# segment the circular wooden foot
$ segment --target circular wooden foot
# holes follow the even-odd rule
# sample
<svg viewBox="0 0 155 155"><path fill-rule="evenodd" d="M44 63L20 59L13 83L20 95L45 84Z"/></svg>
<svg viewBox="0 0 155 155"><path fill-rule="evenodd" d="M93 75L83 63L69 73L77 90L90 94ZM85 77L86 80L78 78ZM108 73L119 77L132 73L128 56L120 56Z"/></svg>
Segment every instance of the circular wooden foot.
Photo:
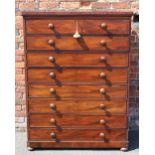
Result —
<svg viewBox="0 0 155 155"><path fill-rule="evenodd" d="M124 148L126 147L120 149L120 150L125 152L126 150L127 152L128 148Z"/></svg>
<svg viewBox="0 0 155 155"><path fill-rule="evenodd" d="M34 149L35 148L27 147L28 151L33 151Z"/></svg>

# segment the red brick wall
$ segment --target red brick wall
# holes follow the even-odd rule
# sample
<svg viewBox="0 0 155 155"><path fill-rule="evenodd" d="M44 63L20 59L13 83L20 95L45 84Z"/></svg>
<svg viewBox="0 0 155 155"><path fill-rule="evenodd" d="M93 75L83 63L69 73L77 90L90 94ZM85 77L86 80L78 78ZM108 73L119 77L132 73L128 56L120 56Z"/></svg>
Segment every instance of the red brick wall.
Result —
<svg viewBox="0 0 155 155"><path fill-rule="evenodd" d="M111 9L116 10L130 10L134 12L134 13L138 13L138 0L16 0L16 130L19 131L25 131L26 127L26 123L25 96L25 85L24 78L25 80L24 69L24 54L23 31L23 20L21 14L22 11L42 11L63 10L67 10L65 11L72 10L78 11L89 10L102 10L102 11ZM139 94L138 93L138 58L138 23L136 22L132 22L132 37L131 60L131 69L130 80L131 78L130 94L129 115L130 129L138 129L138 98Z"/></svg>

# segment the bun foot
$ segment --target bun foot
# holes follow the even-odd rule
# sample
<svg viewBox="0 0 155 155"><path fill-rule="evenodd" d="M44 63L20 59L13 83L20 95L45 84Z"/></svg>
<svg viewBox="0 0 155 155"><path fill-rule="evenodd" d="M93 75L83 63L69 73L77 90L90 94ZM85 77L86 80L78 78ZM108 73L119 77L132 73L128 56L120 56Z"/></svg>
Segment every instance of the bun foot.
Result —
<svg viewBox="0 0 155 155"><path fill-rule="evenodd" d="M120 150L124 152L128 150L128 148L122 147L124 148L120 148Z"/></svg>
<svg viewBox="0 0 155 155"><path fill-rule="evenodd" d="M28 151L33 151L34 149L35 148L27 147Z"/></svg>

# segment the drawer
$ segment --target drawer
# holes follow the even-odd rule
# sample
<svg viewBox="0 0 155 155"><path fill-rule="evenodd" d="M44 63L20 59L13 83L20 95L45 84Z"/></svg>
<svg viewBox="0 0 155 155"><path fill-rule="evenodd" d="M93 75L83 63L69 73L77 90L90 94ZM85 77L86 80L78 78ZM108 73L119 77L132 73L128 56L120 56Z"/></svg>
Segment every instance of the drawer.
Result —
<svg viewBox="0 0 155 155"><path fill-rule="evenodd" d="M52 82L56 83L71 82L75 83L78 82L100 82L109 84L119 82L127 82L128 73L127 69L114 69L110 70L102 69L29 69L28 72L28 80L31 82Z"/></svg>
<svg viewBox="0 0 155 155"><path fill-rule="evenodd" d="M112 51L128 51L129 49L129 38L127 37L105 37L101 36L91 37L86 36L79 39L76 39L72 37L68 36L58 36L60 37L52 36L27 36L26 41L27 39L27 50L57 50L55 51L64 50L69 50L88 51L95 50Z"/></svg>
<svg viewBox="0 0 155 155"><path fill-rule="evenodd" d="M70 86L66 85L54 85L30 84L29 87L28 93L30 97L52 97L56 99L59 99L65 97L86 97L90 97L88 98L95 97L99 97L104 98L108 100L112 98L119 98L117 97L123 98L127 97L127 87L125 86L101 86L97 85L95 86L84 86L74 85Z"/></svg>
<svg viewBox="0 0 155 155"><path fill-rule="evenodd" d="M57 141L87 141L85 140L90 141L123 141L127 139L127 131L124 129L107 130L99 129L94 130L84 129L41 129L31 128L29 131L29 136L30 140L42 140Z"/></svg>
<svg viewBox="0 0 155 155"><path fill-rule="evenodd" d="M129 34L129 29L130 23L129 25L129 20L118 20L114 19L114 20L103 19L101 20L78 20L78 24L79 32L82 34L123 34ZM26 23L26 30L27 34L53 34L57 35L64 34L71 34L75 33L76 25L76 20L67 20L59 19L61 20L49 19L40 20L42 19L37 20L27 20Z"/></svg>
<svg viewBox="0 0 155 155"><path fill-rule="evenodd" d="M73 149L86 149L91 148L96 149L98 148L103 150L105 148L109 148L114 149L112 148L117 148L119 149L124 147L128 147L128 143L127 139L126 141L85 141L87 142L79 141L60 141L62 142L58 141L36 141L30 140L32 141L28 141L28 146L32 147L33 148L42 148L47 149L47 148L49 149L54 148L58 149L58 148L62 149L66 148Z"/></svg>
<svg viewBox="0 0 155 155"><path fill-rule="evenodd" d="M29 67L69 67L79 67L83 66L94 67L109 67L107 68L114 67L124 67L128 66L128 53L124 53L114 54L112 53L108 54L104 53L104 54L78 53L73 53L67 54L69 53L62 53L64 54L57 52L59 53L46 53L44 52L40 53L34 52L36 53L27 53L27 62ZM65 60L64 58L65 56Z"/></svg>
<svg viewBox="0 0 155 155"><path fill-rule="evenodd" d="M29 112L32 113L91 113L110 114L119 114L124 113L124 115L127 111L126 110L126 100L121 100L103 101L99 100L95 101L89 100L80 100L82 101L76 100L70 100L60 101L48 99L31 99L28 101L29 105Z"/></svg>
<svg viewBox="0 0 155 155"><path fill-rule="evenodd" d="M29 123L30 127L55 127L59 128L64 127L87 127L91 128L95 127L102 128L126 128L127 126L127 116L125 115L105 115L74 115L50 114L30 114L29 117Z"/></svg>

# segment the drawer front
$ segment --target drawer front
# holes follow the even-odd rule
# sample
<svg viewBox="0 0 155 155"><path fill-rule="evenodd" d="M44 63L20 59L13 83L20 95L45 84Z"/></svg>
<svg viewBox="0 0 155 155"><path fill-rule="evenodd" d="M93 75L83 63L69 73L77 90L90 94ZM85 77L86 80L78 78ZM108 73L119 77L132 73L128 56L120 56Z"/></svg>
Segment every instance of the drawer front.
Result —
<svg viewBox="0 0 155 155"><path fill-rule="evenodd" d="M36 66L45 67L58 67L56 66L63 67L68 67L72 66L75 67L88 66L95 67L93 66L102 67L109 67L109 68L114 66L115 67L124 67L128 66L128 53L112 54L105 54L107 53L101 54L97 54L79 53L69 53L71 54L63 53L47 53L41 52L43 53L27 53L27 58L28 66L33 67L38 67ZM64 58L65 56L65 60Z"/></svg>
<svg viewBox="0 0 155 155"><path fill-rule="evenodd" d="M128 147L128 143L127 139L126 141L89 141L85 142L81 141L60 141L62 142L58 141L32 141L32 140L28 142L29 146L31 146L33 148L63 148L61 149L67 148L76 149L74 148L82 149L80 148L86 149L91 148L92 150L92 148L96 149L99 148L103 150L103 148L117 148Z"/></svg>
<svg viewBox="0 0 155 155"><path fill-rule="evenodd" d="M27 34L32 34L30 33L39 34L53 34L58 35L62 34L71 33L71 34L75 32L75 28L76 24L75 20L65 20L61 19L61 20L44 19L40 19L38 20L27 20L26 23L26 30ZM52 25L51 27L49 26Z"/></svg>
<svg viewBox="0 0 155 155"><path fill-rule="evenodd" d="M61 37L51 36L39 36L37 37L33 36L29 36L25 39L27 39L27 50L57 50L55 51L64 50L83 50L87 51L92 50L97 50L116 51L128 51L129 49L129 38L127 37L106 37L101 36L91 37L86 36L79 39L74 39L73 37L65 36Z"/></svg>
<svg viewBox="0 0 155 155"><path fill-rule="evenodd" d="M104 19L102 20L78 20L78 24L79 32L82 34L101 34L129 34L129 20L110 20ZM45 20L27 20L26 23L26 30L29 35L29 33L40 34L53 34L57 35L64 34L71 34L75 33L76 25L76 20L57 20L47 19Z"/></svg>
<svg viewBox="0 0 155 155"><path fill-rule="evenodd" d="M29 112L32 113L98 113L107 114L124 113L124 115L127 111L126 110L126 100L121 100L103 101L94 101L88 100L84 101L72 100L74 101L69 100L63 101L55 101L48 99L30 99L29 102Z"/></svg>
<svg viewBox="0 0 155 155"><path fill-rule="evenodd" d="M44 85L30 84L29 86L29 90L28 92L30 97L52 97L57 99L65 97L90 97L88 98L95 97L99 97L104 98L109 100L110 99L113 97L126 97L127 95L127 87L125 86L114 86L110 87L106 86L77 86L79 85L71 86L66 86L62 85L58 86L52 85Z"/></svg>
<svg viewBox="0 0 155 155"><path fill-rule="evenodd" d="M50 114L30 114L29 117L29 123L30 127L67 127L86 127L86 126L90 128L92 127L107 128L126 128L127 126L127 119L126 115L110 115L106 116L100 115L74 115Z"/></svg>
<svg viewBox="0 0 155 155"><path fill-rule="evenodd" d="M108 84L118 82L127 82L127 76L128 78L127 69L113 69L109 71L110 70L100 69L62 69L58 70L52 69L29 69L28 72L28 80L34 82L52 82L56 83L61 82L59 83L68 82L103 82Z"/></svg>
<svg viewBox="0 0 155 155"><path fill-rule="evenodd" d="M29 136L30 140L41 140L58 141L78 141L87 141L85 140L92 141L123 141L127 139L127 132L125 129L113 130L108 130L98 129L94 130L84 129L59 129L61 130L53 129L33 129L33 128L29 130Z"/></svg>

